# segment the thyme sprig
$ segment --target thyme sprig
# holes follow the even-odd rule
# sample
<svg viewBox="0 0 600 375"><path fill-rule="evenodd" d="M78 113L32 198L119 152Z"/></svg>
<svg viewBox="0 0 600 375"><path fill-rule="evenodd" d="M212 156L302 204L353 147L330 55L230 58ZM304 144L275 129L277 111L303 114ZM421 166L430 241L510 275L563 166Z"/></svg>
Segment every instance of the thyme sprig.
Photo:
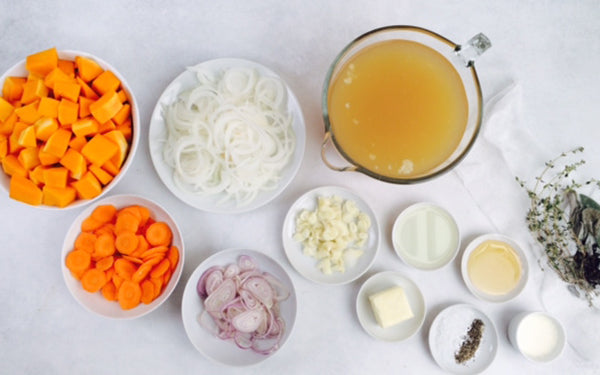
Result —
<svg viewBox="0 0 600 375"><path fill-rule="evenodd" d="M543 248L546 262L564 282L569 285L569 290L576 295L585 298L591 306L593 299L598 296L600 283L598 264L600 264L600 254L596 237L589 241L581 236L573 227L580 227L574 217L574 210L581 206L581 198L574 202L570 197L584 197L593 203L593 200L581 195L573 194L588 184L600 188L600 181L593 179L580 183L571 177L576 170L586 162L582 159L568 162L568 158L584 151L584 147L579 147L561 154L553 160L547 162L541 174L536 178L532 189L527 188L526 182L518 177L516 179L520 186L525 188L531 201L531 205L526 214L526 223L531 234ZM543 261L538 263L544 269Z"/></svg>

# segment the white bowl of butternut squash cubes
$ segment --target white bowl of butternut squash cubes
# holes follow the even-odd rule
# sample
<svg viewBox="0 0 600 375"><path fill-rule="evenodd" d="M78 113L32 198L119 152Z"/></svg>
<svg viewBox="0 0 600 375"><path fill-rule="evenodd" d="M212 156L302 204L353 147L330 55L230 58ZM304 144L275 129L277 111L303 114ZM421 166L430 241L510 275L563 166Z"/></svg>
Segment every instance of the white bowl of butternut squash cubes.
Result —
<svg viewBox="0 0 600 375"><path fill-rule="evenodd" d="M4 73L0 78L2 93L0 100L0 160L3 170L0 174L0 186L6 190L12 199L41 208L60 209L81 207L106 194L126 172L133 159L139 141L139 114L135 98L127 82L116 69L98 57L83 52L66 50L62 52L53 48L31 54Z"/></svg>

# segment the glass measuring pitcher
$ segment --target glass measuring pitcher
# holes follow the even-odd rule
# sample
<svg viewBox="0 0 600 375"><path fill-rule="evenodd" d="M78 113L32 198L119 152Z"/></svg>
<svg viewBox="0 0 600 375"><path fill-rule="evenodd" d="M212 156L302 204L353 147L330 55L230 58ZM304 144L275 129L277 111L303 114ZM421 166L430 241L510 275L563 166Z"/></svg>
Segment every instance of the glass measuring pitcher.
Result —
<svg viewBox="0 0 600 375"><path fill-rule="evenodd" d="M321 153L324 163L335 171L357 171L387 182L402 184L420 182L441 174L453 168L466 154L476 139L482 120L482 94L474 63L475 59L492 45L484 34L478 34L462 46L426 29L412 26L389 26L370 31L355 39L341 51L332 64L327 74L323 91L322 104L325 132ZM334 166L327 158L327 147L331 141L338 154L350 165Z"/></svg>

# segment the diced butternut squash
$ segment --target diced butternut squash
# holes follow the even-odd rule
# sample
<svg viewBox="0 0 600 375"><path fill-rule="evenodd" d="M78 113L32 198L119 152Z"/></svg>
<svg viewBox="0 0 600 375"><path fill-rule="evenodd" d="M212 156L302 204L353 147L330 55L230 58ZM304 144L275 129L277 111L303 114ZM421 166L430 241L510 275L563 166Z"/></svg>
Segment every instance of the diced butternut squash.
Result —
<svg viewBox="0 0 600 375"><path fill-rule="evenodd" d="M106 70L93 80L92 84L92 88L101 95L114 91L115 93L119 88L121 83L119 79L110 71Z"/></svg>
<svg viewBox="0 0 600 375"><path fill-rule="evenodd" d="M103 165L107 161L113 157L119 150L118 146L112 141L100 134L96 134L82 149L81 152L86 159L92 164Z"/></svg>
<svg viewBox="0 0 600 375"><path fill-rule="evenodd" d="M104 170L113 176L116 176L119 172L120 170L116 166L111 160L108 160L101 166L103 170Z"/></svg>
<svg viewBox="0 0 600 375"><path fill-rule="evenodd" d="M40 161L43 166L50 166L55 164L59 162L60 158L57 156L47 152L43 151L43 147L38 150L38 156Z"/></svg>
<svg viewBox="0 0 600 375"><path fill-rule="evenodd" d="M69 143L69 148L80 152L83 147L87 142L87 138L83 136L74 136Z"/></svg>
<svg viewBox="0 0 600 375"><path fill-rule="evenodd" d="M21 103L28 104L48 96L49 91L42 79L33 79L27 81L24 85L23 93L21 99Z"/></svg>
<svg viewBox="0 0 600 375"><path fill-rule="evenodd" d="M43 171L43 177L45 186L50 186L62 188L67 186L68 173L69 173L68 169L64 167L53 167L49 168L45 168Z"/></svg>
<svg viewBox="0 0 600 375"><path fill-rule="evenodd" d="M43 117L38 119L34 124L36 138L42 141L47 141L52 134L60 127L55 117Z"/></svg>
<svg viewBox="0 0 600 375"><path fill-rule="evenodd" d="M92 164L91 164L88 169L89 169L99 181L101 184L105 186L112 181L113 177L112 175L107 172L99 166Z"/></svg>
<svg viewBox="0 0 600 375"><path fill-rule="evenodd" d="M14 124L13 132L10 134L9 139L9 153L17 155L16 154L24 147L19 144L19 137L22 131L29 125L23 122L18 122Z"/></svg>
<svg viewBox="0 0 600 375"><path fill-rule="evenodd" d="M61 125L69 125L76 121L78 118L79 104L66 99L61 99L58 109L58 120Z"/></svg>
<svg viewBox="0 0 600 375"><path fill-rule="evenodd" d="M53 89L54 97L57 99L65 98L73 102L77 102L81 90L81 86L75 82L63 81L57 81L54 85L54 91Z"/></svg>
<svg viewBox="0 0 600 375"><path fill-rule="evenodd" d="M42 202L42 192L40 188L33 182L24 176L18 175L13 175L10 180L9 195L11 198L31 205L40 205Z"/></svg>
<svg viewBox="0 0 600 375"><path fill-rule="evenodd" d="M112 119L112 117L116 115L122 107L123 105L119 100L118 96L115 91L111 91L102 95L102 97L93 103L90 104L89 109L92 114L97 121L102 124Z"/></svg>
<svg viewBox="0 0 600 375"><path fill-rule="evenodd" d="M121 125L123 124L130 118L131 114L131 106L128 104L124 104L120 110L114 115L112 119L117 125Z"/></svg>
<svg viewBox="0 0 600 375"><path fill-rule="evenodd" d="M79 118L84 118L90 115L91 115L91 113L89 109L90 104L94 102L95 101L94 99L90 99L84 96L80 96L79 99Z"/></svg>
<svg viewBox="0 0 600 375"><path fill-rule="evenodd" d="M28 147L23 149L19 152L18 159L20 163L25 169L29 171L41 164L38 154L38 149L35 147Z"/></svg>
<svg viewBox="0 0 600 375"><path fill-rule="evenodd" d="M75 136L87 136L96 134L98 131L99 125L97 121L92 117L85 117L87 118L82 118L78 120L73 123L71 129Z"/></svg>
<svg viewBox="0 0 600 375"><path fill-rule="evenodd" d="M24 122L28 124L32 124L41 117L37 110L39 102L37 101L15 109L15 111L20 121Z"/></svg>
<svg viewBox="0 0 600 375"><path fill-rule="evenodd" d="M85 82L90 82L100 75L104 70L97 62L90 58L82 56L75 56L75 64L77 68L78 74Z"/></svg>
<svg viewBox="0 0 600 375"><path fill-rule="evenodd" d="M49 74L45 76L44 81L45 86L54 91L55 83L60 81L65 82L70 82L75 83L75 79L74 79L69 76L61 69L58 67L53 69Z"/></svg>
<svg viewBox="0 0 600 375"><path fill-rule="evenodd" d="M96 100L100 97L84 80L79 77L77 77L77 81L78 83L81 87L81 96L85 97L92 100Z"/></svg>
<svg viewBox="0 0 600 375"><path fill-rule="evenodd" d="M71 185L76 189L78 197L82 199L93 199L101 193L102 189L101 185L97 179L92 173L88 171L80 180L74 181Z"/></svg>
<svg viewBox="0 0 600 375"><path fill-rule="evenodd" d="M60 160L59 163L69 170L71 178L78 180L82 177L87 170L87 162L81 153L73 149L69 148L65 154Z"/></svg>
<svg viewBox="0 0 600 375"><path fill-rule="evenodd" d="M116 129L116 127L115 123L111 120L108 121L100 125L97 132L103 134Z"/></svg>
<svg viewBox="0 0 600 375"><path fill-rule="evenodd" d="M7 156L8 152L8 138L6 135L0 134L0 161L4 159L3 158Z"/></svg>
<svg viewBox="0 0 600 375"><path fill-rule="evenodd" d="M76 190L72 187L68 186L63 188L56 187L52 187L48 185L45 185L42 190L42 203L49 206L66 207L75 200L76 196Z"/></svg>
<svg viewBox="0 0 600 375"><path fill-rule="evenodd" d="M57 64L59 68L71 78L75 78L75 65L74 61L59 59Z"/></svg>
<svg viewBox="0 0 600 375"><path fill-rule="evenodd" d="M26 82L26 77L11 77L6 78L3 85L2 94L3 98L8 101L15 101L20 100L23 93L24 85Z"/></svg>
<svg viewBox="0 0 600 375"><path fill-rule="evenodd" d="M52 134L48 139L43 147L43 151L51 154L59 158L63 156L66 151L71 138L72 132L65 129L60 128Z"/></svg>
<svg viewBox="0 0 600 375"><path fill-rule="evenodd" d="M124 104L129 101L127 94L122 89L117 92L120 102Z"/></svg>
<svg viewBox="0 0 600 375"><path fill-rule="evenodd" d="M118 130L114 130L104 134L104 136L113 142L118 146L118 150L116 154L110 159L116 167L120 169L127 155L129 147L129 144L122 133Z"/></svg>
<svg viewBox="0 0 600 375"><path fill-rule="evenodd" d="M23 147L30 147L34 148L38 145L37 144L35 129L34 125L30 125L23 129L20 133L18 139L18 144Z"/></svg>
<svg viewBox="0 0 600 375"><path fill-rule="evenodd" d="M28 176L28 178L38 186L42 186L44 183L43 175L43 171L45 168L44 166L40 164L29 171Z"/></svg>
<svg viewBox="0 0 600 375"><path fill-rule="evenodd" d="M15 109L13 105L9 102L3 98L0 98L0 121L2 122L6 121L13 112Z"/></svg>
<svg viewBox="0 0 600 375"><path fill-rule="evenodd" d="M39 115L50 118L58 118L58 107L60 102L53 98L48 97L44 97L40 99L37 110Z"/></svg>
<svg viewBox="0 0 600 375"><path fill-rule="evenodd" d="M30 72L37 75L44 76L58 66L58 54L56 48L52 48L47 50L43 51L27 56L26 61L26 69Z"/></svg>
<svg viewBox="0 0 600 375"><path fill-rule="evenodd" d="M19 176L26 177L28 173L26 169L22 166L15 155L10 154L3 158L2 163L2 167L4 171L7 175L12 176L18 175Z"/></svg>
<svg viewBox="0 0 600 375"><path fill-rule="evenodd" d="M12 132L14 128L14 126L18 119L17 113L13 111L12 113L4 122L0 121L0 134L6 135L10 135Z"/></svg>

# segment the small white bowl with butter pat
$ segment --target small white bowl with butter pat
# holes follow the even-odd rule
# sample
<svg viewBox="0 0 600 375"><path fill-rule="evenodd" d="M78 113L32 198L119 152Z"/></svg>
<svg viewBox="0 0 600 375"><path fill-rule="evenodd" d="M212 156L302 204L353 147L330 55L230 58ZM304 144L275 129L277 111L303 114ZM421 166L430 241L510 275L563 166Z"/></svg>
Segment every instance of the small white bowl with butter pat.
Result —
<svg viewBox="0 0 600 375"><path fill-rule="evenodd" d="M385 341L401 341L410 338L421 328L426 312L425 302L421 291L413 281L397 272L391 271L385 271L374 275L364 282L359 291L356 303L357 314L360 324L368 334L377 339Z"/></svg>

